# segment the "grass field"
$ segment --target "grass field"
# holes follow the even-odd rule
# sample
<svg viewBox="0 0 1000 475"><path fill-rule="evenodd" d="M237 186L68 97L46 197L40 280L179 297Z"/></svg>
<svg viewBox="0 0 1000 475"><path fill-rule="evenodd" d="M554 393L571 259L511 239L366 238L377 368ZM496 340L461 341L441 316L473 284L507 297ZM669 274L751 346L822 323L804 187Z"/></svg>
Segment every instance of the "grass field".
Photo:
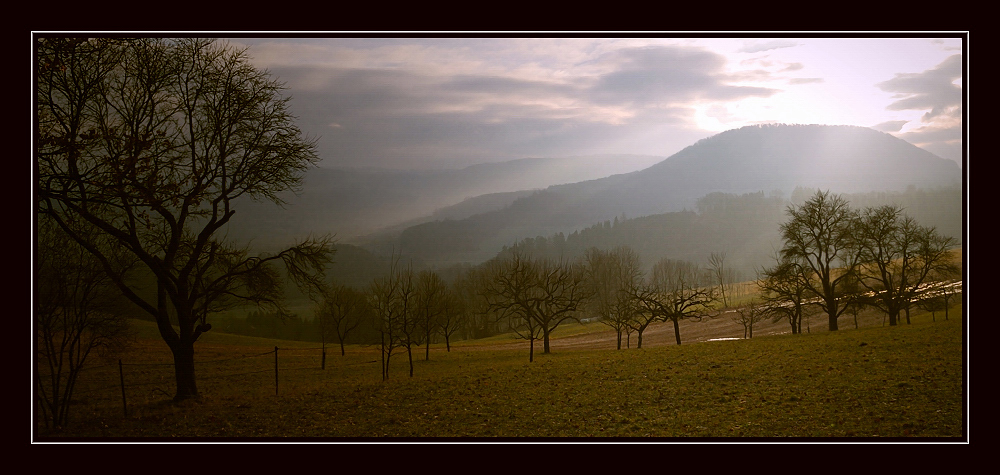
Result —
<svg viewBox="0 0 1000 475"><path fill-rule="evenodd" d="M140 321L141 346L122 359L127 407L126 417L117 361L99 362L83 376L69 426L59 431L38 430L36 441L83 440L371 440L539 440L751 440L967 440L967 377L961 308L955 307L950 320L914 314L913 324L893 327L871 326L796 335L768 335L746 340L713 341L632 349L562 349L555 339L552 354L542 355L538 344L534 363L528 363L523 344L508 344L511 340L459 343L449 352L435 345L427 362L422 348L414 353L415 375L409 378L405 351L393 354L390 381L381 382L377 348L350 346L346 357L330 347L325 370L320 369L320 352L315 343L277 341L208 332L197 345L198 377L203 400L171 404L173 385L169 353L150 327ZM275 345L277 352L278 382L275 386Z"/></svg>

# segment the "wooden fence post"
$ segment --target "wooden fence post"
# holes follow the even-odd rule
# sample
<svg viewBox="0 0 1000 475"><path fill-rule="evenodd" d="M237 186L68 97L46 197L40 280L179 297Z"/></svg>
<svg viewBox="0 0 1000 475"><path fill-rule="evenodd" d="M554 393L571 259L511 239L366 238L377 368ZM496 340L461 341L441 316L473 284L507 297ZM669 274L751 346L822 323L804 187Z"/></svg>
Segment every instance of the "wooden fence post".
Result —
<svg viewBox="0 0 1000 475"><path fill-rule="evenodd" d="M128 416L127 411L127 407L126 394L123 375L123 367L121 359L119 359L119 369L121 389L122 393L123 407L124 416L127 418Z"/></svg>

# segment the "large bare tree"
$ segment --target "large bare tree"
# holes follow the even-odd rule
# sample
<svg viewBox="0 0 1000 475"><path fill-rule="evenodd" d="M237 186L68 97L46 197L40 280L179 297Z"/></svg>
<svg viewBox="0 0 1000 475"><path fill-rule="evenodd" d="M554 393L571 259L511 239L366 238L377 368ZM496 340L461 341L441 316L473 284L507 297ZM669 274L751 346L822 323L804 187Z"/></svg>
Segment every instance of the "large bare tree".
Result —
<svg viewBox="0 0 1000 475"><path fill-rule="evenodd" d="M818 192L800 206L788 208L789 221L779 226L785 244L780 252L783 260L802 264L798 268L803 272L807 293L817 299L817 303L828 316L829 331L838 330L838 319L846 309L838 300L842 282L850 279L858 261L859 248L855 236L856 213L851 209L847 200L838 195L828 192Z"/></svg>
<svg viewBox="0 0 1000 475"><path fill-rule="evenodd" d="M209 314L233 305L251 303L281 307L281 274L274 264L283 263L289 276L304 285L316 285L331 254L328 238L308 239L281 252L251 256L249 248L227 242L220 232L236 216L235 199L246 197L280 203L279 193L299 187L302 173L317 161L314 142L305 139L293 122L281 84L251 64L245 51L213 40L145 38L123 39L41 37L37 41L36 145L38 209L95 257L121 292L140 309L155 318L160 334L174 355L177 400L199 397L195 376L194 345L202 333L210 329ZM129 252L140 263L132 273L118 273L103 241Z"/></svg>

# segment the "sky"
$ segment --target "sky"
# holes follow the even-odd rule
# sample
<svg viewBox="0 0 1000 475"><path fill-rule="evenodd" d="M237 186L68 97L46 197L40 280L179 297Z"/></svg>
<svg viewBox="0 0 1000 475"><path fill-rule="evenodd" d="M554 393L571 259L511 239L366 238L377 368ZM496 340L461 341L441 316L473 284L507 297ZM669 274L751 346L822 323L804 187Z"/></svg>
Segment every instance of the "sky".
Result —
<svg viewBox="0 0 1000 475"><path fill-rule="evenodd" d="M317 140L322 166L415 169L460 168L474 164L534 157L567 157L606 154L637 154L667 157L705 137L742 126L769 123L851 125L869 127L889 133L961 165L963 132L963 47L961 35L890 37L831 36L827 37L676 37L593 34L539 35L520 34L516 36L350 37L229 38L230 44L247 46L252 63L267 70L286 85L299 126L307 136Z"/></svg>

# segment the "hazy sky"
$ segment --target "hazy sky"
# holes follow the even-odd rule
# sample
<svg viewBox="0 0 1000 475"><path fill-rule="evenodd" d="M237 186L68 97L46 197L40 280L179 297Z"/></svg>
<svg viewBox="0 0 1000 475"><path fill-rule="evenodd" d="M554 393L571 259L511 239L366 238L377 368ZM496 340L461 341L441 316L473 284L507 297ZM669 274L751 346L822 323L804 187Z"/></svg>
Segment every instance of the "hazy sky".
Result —
<svg viewBox="0 0 1000 475"><path fill-rule="evenodd" d="M557 157L614 153L668 156L702 138L741 126L763 123L839 124L865 126L888 132L946 158L961 162L962 130L962 38L857 38L844 36L824 38L662 38L610 37L604 34L587 37L566 37L304 38L230 39L232 43L248 45L253 62L286 82L301 129L319 141L319 151L325 166L369 166L403 168L457 168L477 163L532 157Z"/></svg>

